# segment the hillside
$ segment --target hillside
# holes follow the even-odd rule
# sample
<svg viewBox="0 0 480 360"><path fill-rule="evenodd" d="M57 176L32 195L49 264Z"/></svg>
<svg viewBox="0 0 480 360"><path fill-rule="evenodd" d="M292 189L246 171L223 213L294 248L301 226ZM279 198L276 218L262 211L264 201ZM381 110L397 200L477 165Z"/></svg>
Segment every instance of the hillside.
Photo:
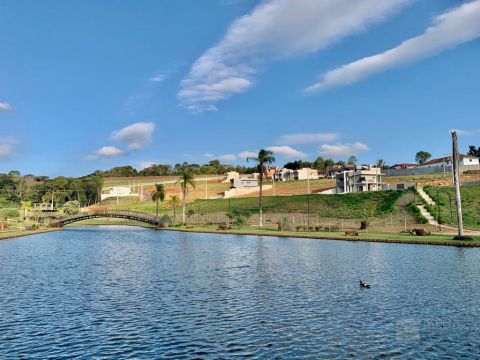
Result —
<svg viewBox="0 0 480 360"><path fill-rule="evenodd" d="M457 225L455 205L455 196L452 186L443 186L437 187L427 186L423 188L427 193L436 203L440 205L440 213L441 219L444 224ZM464 226L469 229L480 229L480 186L461 186L462 205Z"/></svg>

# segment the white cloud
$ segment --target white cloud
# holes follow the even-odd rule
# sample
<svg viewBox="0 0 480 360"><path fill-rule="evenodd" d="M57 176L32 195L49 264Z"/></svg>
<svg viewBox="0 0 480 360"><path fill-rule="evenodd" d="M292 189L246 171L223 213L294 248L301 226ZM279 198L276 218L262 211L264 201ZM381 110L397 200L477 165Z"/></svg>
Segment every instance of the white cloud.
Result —
<svg viewBox="0 0 480 360"><path fill-rule="evenodd" d="M194 112L211 111L213 103L249 89L254 83L253 77L259 65L268 60L316 51L326 47L336 40L364 29L370 23L382 21L395 10L412 0L270 0L263 1L248 14L241 17L233 22L220 42L206 51L203 55L194 62L187 77L182 81L178 95L181 105Z"/></svg>
<svg viewBox="0 0 480 360"><path fill-rule="evenodd" d="M310 134L294 134L284 135L279 138L277 142L284 144L302 144L309 143L330 142L334 141L339 138L339 134L335 133L312 133Z"/></svg>
<svg viewBox="0 0 480 360"><path fill-rule="evenodd" d="M289 146L270 146L272 147L267 147L266 150L270 150L271 151L275 154L277 154L281 155L285 157L291 158L295 157L299 158L303 158L307 156L308 155Z"/></svg>
<svg viewBox="0 0 480 360"><path fill-rule="evenodd" d="M5 102L4 103L0 102L0 111L12 111L13 109L10 104L9 104Z"/></svg>
<svg viewBox="0 0 480 360"><path fill-rule="evenodd" d="M210 159L216 159L222 161L232 161L236 160L236 156L233 154L216 155L211 153L204 153L203 156Z"/></svg>
<svg viewBox="0 0 480 360"><path fill-rule="evenodd" d="M0 144L0 159L6 158L6 157L10 156L13 152L14 148L12 144Z"/></svg>
<svg viewBox="0 0 480 360"><path fill-rule="evenodd" d="M480 36L480 0L476 0L462 5L435 17L433 25L427 28L423 34L406 40L396 47L379 54L363 58L323 74L321 81L307 88L307 92L321 91L330 88L354 83L380 72L432 56L461 44L472 40Z"/></svg>
<svg viewBox="0 0 480 360"><path fill-rule="evenodd" d="M225 155L220 155L218 158L218 160L223 161L232 161L236 160L236 156L233 154L223 154Z"/></svg>
<svg viewBox="0 0 480 360"><path fill-rule="evenodd" d="M155 162L149 161L140 161L139 160L138 165L139 170L142 170L156 164Z"/></svg>
<svg viewBox="0 0 480 360"><path fill-rule="evenodd" d="M472 130L468 130L454 129L457 133L458 135L463 136L480 136L480 129Z"/></svg>
<svg viewBox="0 0 480 360"><path fill-rule="evenodd" d="M364 152L369 150L368 146L360 142L356 142L352 144L351 143L339 144L324 144L320 146L320 153L326 156L333 157L346 156L355 155L361 152Z"/></svg>
<svg viewBox="0 0 480 360"><path fill-rule="evenodd" d="M103 146L96 151L95 154L102 157L114 157L127 154L125 151L114 146Z"/></svg>
<svg viewBox="0 0 480 360"><path fill-rule="evenodd" d="M139 122L123 128L112 133L111 138L117 141L127 144L130 150L137 150L142 148L149 143L153 132L155 128L155 124L152 122Z"/></svg>
<svg viewBox="0 0 480 360"><path fill-rule="evenodd" d="M14 150L15 150L15 146L18 142L16 137L12 136L6 136L4 137L0 137L0 159L6 158L13 154Z"/></svg>
<svg viewBox="0 0 480 360"><path fill-rule="evenodd" d="M251 151L244 151L238 154L238 156L242 159L246 160L248 158L256 158L258 155L258 153Z"/></svg>
<svg viewBox="0 0 480 360"><path fill-rule="evenodd" d="M164 74L157 74L153 76L148 80L151 82L160 82L166 79L167 76Z"/></svg>

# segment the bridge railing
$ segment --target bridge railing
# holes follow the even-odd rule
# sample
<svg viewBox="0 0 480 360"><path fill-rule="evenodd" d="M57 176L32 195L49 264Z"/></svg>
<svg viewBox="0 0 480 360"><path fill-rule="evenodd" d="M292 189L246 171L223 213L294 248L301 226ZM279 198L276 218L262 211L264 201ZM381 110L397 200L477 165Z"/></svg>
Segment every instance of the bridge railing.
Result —
<svg viewBox="0 0 480 360"><path fill-rule="evenodd" d="M114 216L118 216L133 217L146 220L153 221L157 221L160 219L154 215L147 213L131 211L115 211L117 210L109 211L104 211L96 211L82 212L72 216L66 217L58 221L58 223L67 222L71 220L83 218L93 216L99 217L100 216L105 215L105 217Z"/></svg>

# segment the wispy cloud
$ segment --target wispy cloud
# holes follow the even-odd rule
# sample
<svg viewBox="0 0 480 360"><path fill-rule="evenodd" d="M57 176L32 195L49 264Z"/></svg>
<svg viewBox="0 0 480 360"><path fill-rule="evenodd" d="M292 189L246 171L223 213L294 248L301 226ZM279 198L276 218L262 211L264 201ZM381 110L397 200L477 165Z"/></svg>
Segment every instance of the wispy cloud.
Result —
<svg viewBox="0 0 480 360"><path fill-rule="evenodd" d="M115 131L112 133L111 138L114 140L127 144L130 150L137 150L142 148L150 142L155 126L154 122L139 122Z"/></svg>
<svg viewBox="0 0 480 360"><path fill-rule="evenodd" d="M326 142L330 142L338 140L340 134L336 133L311 133L309 134L292 134L284 135L279 138L277 142L281 144L285 144L289 145L296 144L317 143Z"/></svg>
<svg viewBox="0 0 480 360"><path fill-rule="evenodd" d="M351 84L383 71L427 58L474 39L480 36L480 0L475 0L450 10L434 18L433 24L422 34L404 41L398 46L382 53L366 57L333 70L326 73L319 82L307 88L306 92L313 92L325 90L334 87Z"/></svg>
<svg viewBox="0 0 480 360"><path fill-rule="evenodd" d="M12 106L8 103L4 102L0 102L0 111L11 111L13 110Z"/></svg>
<svg viewBox="0 0 480 360"><path fill-rule="evenodd" d="M155 164L157 163L150 161L145 161L143 160L138 162L138 169L141 170L142 170L146 168L150 167Z"/></svg>
<svg viewBox="0 0 480 360"><path fill-rule="evenodd" d="M155 75L150 78L149 79L150 82L157 82L157 83L162 81L166 79L167 77L167 75L165 74L157 74Z"/></svg>
<svg viewBox="0 0 480 360"><path fill-rule="evenodd" d="M236 156L233 154L229 154L217 155L210 153L204 153L203 156L210 159L216 159L222 161L232 161L236 160Z"/></svg>
<svg viewBox="0 0 480 360"><path fill-rule="evenodd" d="M219 43L206 51L192 66L188 75L181 83L178 97L182 105L194 112L211 111L216 109L214 103L247 90L252 87L258 66L266 61L321 50L340 38L362 30L371 23L382 21L401 6L411 2L411 0L283 0L264 0L248 14L235 20Z"/></svg>
<svg viewBox="0 0 480 360"><path fill-rule="evenodd" d="M12 136L6 136L4 137L0 137L0 159L7 158L11 156L14 152L15 148L15 146L18 142L16 137Z"/></svg>
<svg viewBox="0 0 480 360"><path fill-rule="evenodd" d="M127 152L114 146L104 146L96 150L94 154L91 154L86 157L87 160L97 160L103 158L112 158L120 156L124 156L127 155Z"/></svg>
<svg viewBox="0 0 480 360"><path fill-rule="evenodd" d="M258 153L253 151L244 151L238 154L238 156L242 159L246 160L248 158L254 158L258 156Z"/></svg>
<svg viewBox="0 0 480 360"><path fill-rule="evenodd" d="M458 135L463 136L480 136L480 129L469 130L455 129L454 129L457 133Z"/></svg>
<svg viewBox="0 0 480 360"><path fill-rule="evenodd" d="M233 154L223 154L225 155L221 155L217 158L221 161L232 161L236 160L236 156Z"/></svg>
<svg viewBox="0 0 480 360"><path fill-rule="evenodd" d="M265 149L271 151L275 154L278 154L288 158L292 158L294 157L299 158L303 158L307 156L308 155L304 153L289 146L270 146L272 147L268 147Z"/></svg>
<svg viewBox="0 0 480 360"><path fill-rule="evenodd" d="M340 144L342 143L334 144L324 144L320 146L320 153L325 156L334 157L345 156L356 155L361 152L364 152L370 150L367 145L360 142L356 142L354 143L350 143Z"/></svg>

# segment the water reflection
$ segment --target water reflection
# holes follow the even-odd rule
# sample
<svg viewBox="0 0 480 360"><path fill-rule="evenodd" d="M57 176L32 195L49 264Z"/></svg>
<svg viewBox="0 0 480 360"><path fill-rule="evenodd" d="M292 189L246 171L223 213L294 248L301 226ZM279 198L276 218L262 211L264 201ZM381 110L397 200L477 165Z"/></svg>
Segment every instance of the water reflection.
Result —
<svg viewBox="0 0 480 360"><path fill-rule="evenodd" d="M478 321L480 313L477 303L480 293L480 252L476 249L278 238L164 232L128 227L96 227L73 229L26 238L0 242L0 357L20 358L73 357L93 358L208 358L249 356L256 358L328 357L387 358L477 357L480 339ZM372 289L359 289L358 278L372 283Z"/></svg>

